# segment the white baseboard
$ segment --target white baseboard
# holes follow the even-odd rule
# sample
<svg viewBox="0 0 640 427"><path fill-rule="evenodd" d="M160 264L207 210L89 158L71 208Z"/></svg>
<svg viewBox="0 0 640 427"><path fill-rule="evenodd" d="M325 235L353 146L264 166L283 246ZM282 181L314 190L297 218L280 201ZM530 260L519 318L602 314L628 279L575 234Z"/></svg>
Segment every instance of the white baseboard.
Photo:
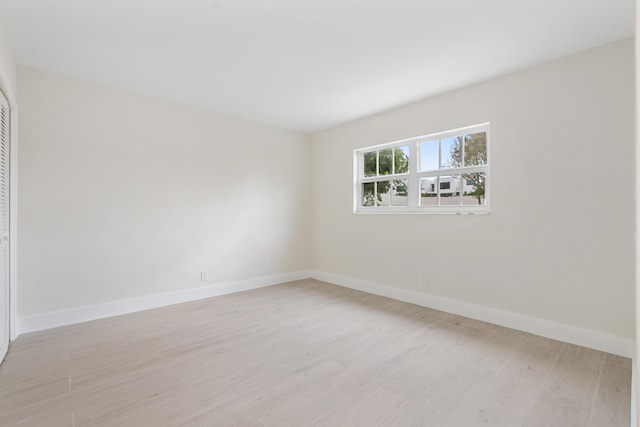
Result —
<svg viewBox="0 0 640 427"><path fill-rule="evenodd" d="M161 307L169 305L255 289L307 278L311 275L309 271L292 272L237 281L187 289L173 292L115 301L107 303L80 307L72 309L18 318L18 334L33 332L93 320L125 314Z"/></svg>
<svg viewBox="0 0 640 427"><path fill-rule="evenodd" d="M187 289L179 291L130 299L19 318L18 323L18 330L20 334L145 310L190 301L255 289L307 278L312 278L341 286L480 320L554 339L631 358L634 356L635 346L633 340L600 332L493 308L460 301L387 285L315 270L303 270L293 272Z"/></svg>
<svg viewBox="0 0 640 427"><path fill-rule="evenodd" d="M4 342L3 344L0 344L0 362L1 364L8 351L8 342Z"/></svg>
<svg viewBox="0 0 640 427"><path fill-rule="evenodd" d="M630 358L634 356L635 347L634 340L574 326L493 308L400 288L320 271L310 271L311 276L315 279L358 290L455 314L523 331L561 341L586 347Z"/></svg>

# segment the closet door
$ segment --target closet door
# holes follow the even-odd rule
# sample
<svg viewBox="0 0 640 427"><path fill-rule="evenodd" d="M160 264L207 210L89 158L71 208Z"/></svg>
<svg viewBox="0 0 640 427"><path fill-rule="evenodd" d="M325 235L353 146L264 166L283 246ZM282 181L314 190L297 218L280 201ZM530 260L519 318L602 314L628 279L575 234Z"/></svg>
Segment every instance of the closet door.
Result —
<svg viewBox="0 0 640 427"><path fill-rule="evenodd" d="M9 166L9 138L10 134L9 125L9 111L8 102L4 96L0 91L0 362L4 357L8 349L9 339L9 291L10 287L9 276Z"/></svg>

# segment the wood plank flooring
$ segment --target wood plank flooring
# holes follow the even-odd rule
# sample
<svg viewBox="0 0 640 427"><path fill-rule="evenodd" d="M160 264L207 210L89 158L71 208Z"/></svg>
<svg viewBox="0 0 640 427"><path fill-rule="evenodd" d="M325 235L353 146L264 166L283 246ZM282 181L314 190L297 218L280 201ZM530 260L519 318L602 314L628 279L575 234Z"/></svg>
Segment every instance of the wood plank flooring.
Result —
<svg viewBox="0 0 640 427"><path fill-rule="evenodd" d="M613 427L630 425L631 360L493 325L312 280L307 280L24 335L12 343L4 363L0 367L0 426L98 426L442 426L592 426Z"/></svg>

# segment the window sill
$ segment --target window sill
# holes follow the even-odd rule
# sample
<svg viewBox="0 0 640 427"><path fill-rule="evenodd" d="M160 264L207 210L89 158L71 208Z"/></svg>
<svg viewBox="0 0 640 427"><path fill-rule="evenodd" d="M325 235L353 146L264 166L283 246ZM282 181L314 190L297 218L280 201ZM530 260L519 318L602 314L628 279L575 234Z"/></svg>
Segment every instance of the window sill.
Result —
<svg viewBox="0 0 640 427"><path fill-rule="evenodd" d="M356 209L353 213L357 215L361 214L368 215L388 215L390 214L409 215L413 214L422 215L487 215L491 213L489 207L476 208L472 209L443 208L437 209L411 209L401 207L397 208L384 208Z"/></svg>

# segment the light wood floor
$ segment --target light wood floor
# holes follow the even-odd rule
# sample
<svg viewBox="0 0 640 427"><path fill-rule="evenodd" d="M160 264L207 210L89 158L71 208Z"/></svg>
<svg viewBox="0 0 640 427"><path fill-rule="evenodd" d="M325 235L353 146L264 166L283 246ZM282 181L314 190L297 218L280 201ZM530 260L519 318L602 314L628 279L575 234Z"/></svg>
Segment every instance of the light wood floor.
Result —
<svg viewBox="0 0 640 427"><path fill-rule="evenodd" d="M308 280L25 335L12 343L4 363L0 367L0 425L55 426L368 426L606 426L630 426L630 395L631 363L628 359L433 310L314 281Z"/></svg>

